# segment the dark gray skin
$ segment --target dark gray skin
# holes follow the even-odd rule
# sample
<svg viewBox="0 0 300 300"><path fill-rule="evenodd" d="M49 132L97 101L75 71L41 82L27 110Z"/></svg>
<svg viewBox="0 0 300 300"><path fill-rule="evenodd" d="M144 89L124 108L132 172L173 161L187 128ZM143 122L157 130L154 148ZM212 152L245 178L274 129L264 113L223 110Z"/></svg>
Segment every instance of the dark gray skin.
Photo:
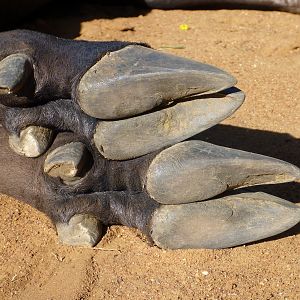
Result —
<svg viewBox="0 0 300 300"><path fill-rule="evenodd" d="M163 248L223 248L242 244L274 235L290 228L300 221L299 207L287 201L262 193L250 193L211 199L226 191L240 187L266 183L280 183L300 179L300 169L283 161L251 153L217 146L199 141L188 141L177 144L194 134L193 127L197 126L197 132L212 126L233 113L242 103L244 94L235 88L229 88L236 83L232 76L214 67L157 52L145 45L123 42L89 42L64 40L30 31L12 31L0 33L0 154L1 169L0 180L0 192L14 197L29 204L48 215L56 226L60 239L67 244L95 246L101 236L100 225L120 224L137 228L144 232L152 242ZM111 116L109 120L99 116L102 112ZM118 146L121 139L125 141L123 146ZM197 122L190 123L194 115ZM141 152L134 151L142 145ZM169 84L173 90L164 88ZM164 95L156 100L156 95ZM114 151L109 150L116 145Z"/></svg>
<svg viewBox="0 0 300 300"><path fill-rule="evenodd" d="M147 221L154 209L158 204L143 192L141 192L141 184L134 180L131 182L137 186L126 189L123 174L137 175L145 165L149 164L149 161L153 155L149 155L148 159L138 159L131 163L110 161L106 160L97 153L94 157L94 162L92 168L82 182L73 187L66 185L58 178L52 178L43 172L43 167L45 155L35 159L22 157L11 150L8 144L8 134L1 125L0 132L0 149L1 169L0 192L12 196L32 206L46 214L55 224L60 222L65 224L75 214L80 214L85 213L94 215L102 222L107 225L114 224L121 224L141 229L146 233L148 232ZM63 133L58 135L48 152L71 141L83 139L69 133Z"/></svg>

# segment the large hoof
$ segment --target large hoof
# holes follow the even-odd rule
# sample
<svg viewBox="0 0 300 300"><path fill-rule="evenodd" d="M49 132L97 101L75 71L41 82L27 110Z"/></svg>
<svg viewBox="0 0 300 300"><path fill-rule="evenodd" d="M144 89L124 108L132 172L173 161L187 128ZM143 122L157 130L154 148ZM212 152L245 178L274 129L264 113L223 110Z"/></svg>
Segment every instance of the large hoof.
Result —
<svg viewBox="0 0 300 300"><path fill-rule="evenodd" d="M102 233L102 226L100 222L95 217L85 214L79 214L72 217L68 223L57 223L56 226L58 235L61 242L68 245L77 246L83 246L92 247L96 245L99 241L101 237Z"/></svg>
<svg viewBox="0 0 300 300"><path fill-rule="evenodd" d="M195 203L178 205L164 205L157 209L152 218L151 232L151 236L156 245L162 248L174 249L197 248L223 248L241 245L269 237L280 233L287 230L297 224L300 220L300 210L299 206L279 198L263 193L245 193L207 201Z"/></svg>
<svg viewBox="0 0 300 300"><path fill-rule="evenodd" d="M269 157L239 150L218 146L204 142L196 140L179 143L162 151L155 157L150 166L146 178L146 188L150 196L157 201L163 204L173 204L186 203L205 200L222 193L227 190L242 187L263 184L272 184L293 181L300 178L300 169L293 165L283 161Z"/></svg>
<svg viewBox="0 0 300 300"><path fill-rule="evenodd" d="M12 55L0 50L0 102L2 130L7 129L10 135L9 143L12 149L19 154L29 157L39 157L51 146L54 132L71 131L75 134L56 141L48 155L34 160L23 160L15 155L16 162L6 161L3 166L12 165L19 172L33 175L39 187L22 182L20 187L13 186L13 195L17 189L20 198L35 199L32 203L51 216L54 222L72 217L69 222L56 224L58 234L62 242L72 245L95 245L101 237L101 225L95 215L105 224L120 224L136 227L148 233L151 218L151 236L157 245L168 248L228 247L264 238L288 229L299 221L299 207L266 194L247 194L191 204L173 205L181 203L200 201L214 196L226 190L254 184L286 182L299 177L299 169L287 163L262 156L194 141L176 145L163 151L153 159L154 154L125 162L108 162L99 152L109 159L125 160L134 158L179 142L218 123L233 113L244 101L244 93L232 87L236 81L231 75L214 67L166 54L141 46L127 46L128 42L96 43L62 40L33 32L19 31L0 34L0 41ZM16 184L14 176L0 181L6 192L8 187ZM146 179L144 170L150 164ZM58 72L48 72L54 69Z"/></svg>
<svg viewBox="0 0 300 300"><path fill-rule="evenodd" d="M188 138L220 122L232 114L243 103L244 93L231 87L236 84L236 79L225 71L209 65L157 51L145 46L123 42L96 43L79 41L69 41L26 30L24 31L13 31L0 34L1 43L8 45L6 51L0 51L0 103L13 108L5 110L5 126L12 136L11 146L17 153L31 157L39 156L47 149L46 144L32 154L27 151L27 140L24 147L20 132L30 126L50 128L56 131L72 131L90 140L94 137L94 141L103 157L114 160L124 160L134 158L166 147ZM35 148L40 147L35 140ZM64 54L68 48L68 57Z"/></svg>
<svg viewBox="0 0 300 300"><path fill-rule="evenodd" d="M157 106L179 99L185 98L192 95L207 94L211 94L236 85L236 79L227 73L215 67L172 55L163 53L149 48L135 45L131 45L117 51L107 54L85 73L81 79L77 89L77 100L84 112L91 116L102 119L116 119L133 116L150 110Z"/></svg>

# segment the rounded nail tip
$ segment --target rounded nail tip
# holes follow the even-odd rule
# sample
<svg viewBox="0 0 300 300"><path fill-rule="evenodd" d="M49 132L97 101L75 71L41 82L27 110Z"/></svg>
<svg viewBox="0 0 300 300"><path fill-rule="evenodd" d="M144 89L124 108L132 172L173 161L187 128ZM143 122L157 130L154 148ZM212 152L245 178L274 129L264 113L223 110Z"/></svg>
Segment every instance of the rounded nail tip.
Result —
<svg viewBox="0 0 300 300"><path fill-rule="evenodd" d="M293 177L293 180L290 181L300 181L300 168L292 164L291 163L291 167L293 171L292 173Z"/></svg>
<svg viewBox="0 0 300 300"><path fill-rule="evenodd" d="M101 235L96 234L95 236L91 236L87 234L82 234L75 236L71 236L69 237L63 234L58 232L59 241L63 244L70 246L78 246L91 248L97 245L99 242L101 238Z"/></svg>
<svg viewBox="0 0 300 300"><path fill-rule="evenodd" d="M71 163L67 163L61 162L59 166L58 163L54 164L44 164L44 173L45 173L52 177L61 177L62 175L61 173L60 175L57 169L62 167L63 165L64 173L64 177L69 178L71 179L77 175L78 171L77 167L75 165Z"/></svg>
<svg viewBox="0 0 300 300"><path fill-rule="evenodd" d="M24 154L25 156L30 158L34 158L38 157L43 154L46 150L42 148L40 148L37 141L36 140L34 145L33 143L31 146L28 146L24 147Z"/></svg>
<svg viewBox="0 0 300 300"><path fill-rule="evenodd" d="M28 77L33 71L32 65L29 57L25 54L20 53L16 53L8 56L1 61L0 62L0 94L8 94L17 93L24 85Z"/></svg>
<svg viewBox="0 0 300 300"><path fill-rule="evenodd" d="M228 93L227 96L232 98L234 102L235 101L238 102L241 106L244 102L246 97L246 94L241 90L234 87L235 88L230 88L224 91L227 93Z"/></svg>
<svg viewBox="0 0 300 300"><path fill-rule="evenodd" d="M211 79L214 80L216 80L216 88L211 91L208 91L209 94L211 94L223 91L231 88L235 86L238 82L236 78L232 75L224 71L221 71L223 72L217 75L219 76L213 75L216 77ZM218 85L217 83L217 77L219 81Z"/></svg>
<svg viewBox="0 0 300 300"><path fill-rule="evenodd" d="M300 168L288 162L278 159L270 157L264 156L263 157L267 160L261 164L265 163L267 168L269 164L271 166L272 166L274 171L271 175L275 176L274 177L271 181L264 181L261 183L256 184L256 185L265 184L272 184L285 183L292 182L300 180ZM264 175L268 175L269 174L262 174Z"/></svg>

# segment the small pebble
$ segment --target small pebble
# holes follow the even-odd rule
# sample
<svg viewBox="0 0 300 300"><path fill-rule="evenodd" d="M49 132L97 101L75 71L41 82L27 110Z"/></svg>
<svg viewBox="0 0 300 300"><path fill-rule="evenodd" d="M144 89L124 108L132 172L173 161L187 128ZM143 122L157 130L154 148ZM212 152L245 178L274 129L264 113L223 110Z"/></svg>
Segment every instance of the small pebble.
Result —
<svg viewBox="0 0 300 300"><path fill-rule="evenodd" d="M201 271L202 275L206 276L210 273L207 271L202 271L202 273Z"/></svg>

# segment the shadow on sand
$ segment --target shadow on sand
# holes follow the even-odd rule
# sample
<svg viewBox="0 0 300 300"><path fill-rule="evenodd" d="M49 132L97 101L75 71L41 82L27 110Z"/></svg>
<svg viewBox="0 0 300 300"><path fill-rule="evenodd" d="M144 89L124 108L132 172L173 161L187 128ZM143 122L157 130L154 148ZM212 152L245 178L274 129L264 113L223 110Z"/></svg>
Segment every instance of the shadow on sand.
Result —
<svg viewBox="0 0 300 300"><path fill-rule="evenodd" d="M271 10L271 6L264 6L260 3L258 4L240 3L226 3L215 1L209 2L200 0L195 6L191 5L196 1L179 1L173 2L161 0L162 5L156 1L155 3L150 1L147 7L146 0L88 0L84 1L80 0L74 0L71 2L64 0L43 0L39 5L36 1L30 0L25 0L19 3L15 0L11 0L8 5L8 0L2 5L2 14L0 13L0 31L9 30L19 28L35 30L65 38L75 38L80 36L81 22L90 21L96 19L112 19L122 17L134 17L142 15L145 16L152 10L151 5L155 8L165 8L167 3L168 8L191 10L211 10L228 9L233 10L237 9L260 10ZM16 5L20 8L18 10L14 9Z"/></svg>
<svg viewBox="0 0 300 300"><path fill-rule="evenodd" d="M143 16L147 15L152 10L146 6L136 5L134 1L128 1L130 5L122 5L119 3L114 3L117 1L109 1L107 5L104 5L103 1L94 2L88 1L72 1L72 5L67 1L59 1L61 2L54 1L43 7L34 13L26 17L26 19L20 24L14 25L16 27L38 31L54 35L59 37L73 39L80 36L81 24L83 22L99 19L110 19ZM7 28L11 30L15 28Z"/></svg>

